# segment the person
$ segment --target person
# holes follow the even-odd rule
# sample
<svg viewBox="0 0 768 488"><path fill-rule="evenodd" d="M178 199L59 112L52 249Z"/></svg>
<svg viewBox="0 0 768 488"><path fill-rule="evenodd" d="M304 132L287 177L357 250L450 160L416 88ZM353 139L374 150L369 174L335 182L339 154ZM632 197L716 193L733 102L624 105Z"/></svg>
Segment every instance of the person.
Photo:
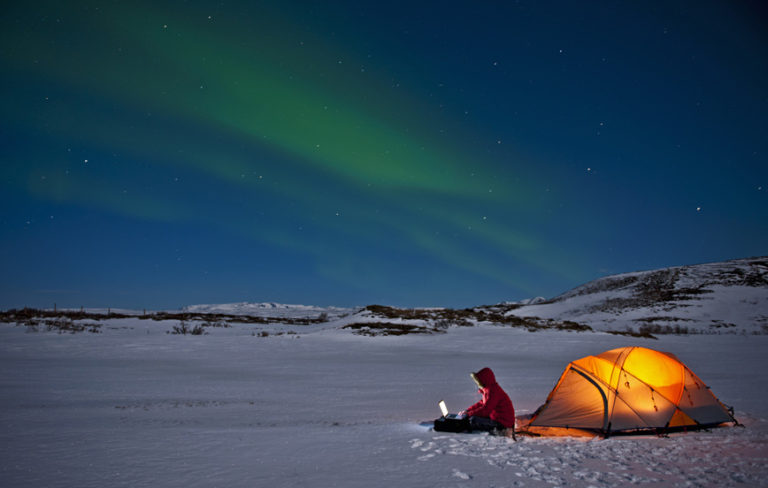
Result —
<svg viewBox="0 0 768 488"><path fill-rule="evenodd" d="M496 381L493 371L486 367L477 372L470 375L478 386L482 399L468 408L460 414L468 417L469 426L471 430L478 430L496 432L509 428L513 428L515 424L515 414L512 402L507 394Z"/></svg>

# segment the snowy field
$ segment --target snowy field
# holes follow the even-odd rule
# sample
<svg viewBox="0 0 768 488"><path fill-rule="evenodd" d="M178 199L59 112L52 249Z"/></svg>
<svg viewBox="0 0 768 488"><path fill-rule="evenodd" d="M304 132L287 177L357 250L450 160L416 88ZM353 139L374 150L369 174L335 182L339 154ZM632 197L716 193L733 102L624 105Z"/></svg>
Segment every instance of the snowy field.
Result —
<svg viewBox="0 0 768 488"><path fill-rule="evenodd" d="M450 329L447 334L371 338L316 326L294 327L297 334L260 337L252 325L237 325L201 336L167 334L174 323L142 321L131 318L112 321L101 333L29 332L26 327L0 323L0 486L5 487L326 487L366 487L649 486L768 486L768 361L765 354L768 336L666 336L651 340L596 333L536 332L490 326ZM627 345L640 345L674 353L705 381L722 401L733 406L746 428L725 428L661 438L650 436L598 439L493 437L486 434L450 434L433 432L421 424L438 416L437 400L444 399L452 410L460 410L478 399L468 372L490 365L514 402L519 414L529 413L542 403L569 360Z"/></svg>

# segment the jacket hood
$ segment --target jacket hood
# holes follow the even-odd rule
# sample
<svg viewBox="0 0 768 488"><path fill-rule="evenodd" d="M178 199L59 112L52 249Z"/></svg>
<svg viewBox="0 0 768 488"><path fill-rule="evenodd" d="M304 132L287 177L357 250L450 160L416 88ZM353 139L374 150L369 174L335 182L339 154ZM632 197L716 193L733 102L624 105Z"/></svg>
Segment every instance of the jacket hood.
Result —
<svg viewBox="0 0 768 488"><path fill-rule="evenodd" d="M491 369L486 367L475 373L476 378L481 382L484 388L487 388L492 385L496 383L495 375Z"/></svg>

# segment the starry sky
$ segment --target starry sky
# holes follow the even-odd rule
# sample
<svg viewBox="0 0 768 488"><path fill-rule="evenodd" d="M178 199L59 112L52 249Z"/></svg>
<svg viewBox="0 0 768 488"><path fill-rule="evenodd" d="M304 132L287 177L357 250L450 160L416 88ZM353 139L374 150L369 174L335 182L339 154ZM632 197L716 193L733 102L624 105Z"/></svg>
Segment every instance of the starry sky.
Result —
<svg viewBox="0 0 768 488"><path fill-rule="evenodd" d="M607 274L768 254L768 10L763 2L553 2L185 1L8 2L0 13L0 307L53 307L174 308L190 304L259 301L346 306L372 304L462 307L557 294Z"/></svg>

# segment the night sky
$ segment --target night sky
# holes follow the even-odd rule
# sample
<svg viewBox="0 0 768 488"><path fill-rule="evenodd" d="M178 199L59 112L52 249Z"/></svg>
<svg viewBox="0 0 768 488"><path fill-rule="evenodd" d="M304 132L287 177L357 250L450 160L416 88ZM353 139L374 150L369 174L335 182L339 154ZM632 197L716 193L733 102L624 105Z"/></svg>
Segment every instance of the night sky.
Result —
<svg viewBox="0 0 768 488"><path fill-rule="evenodd" d="M253 301L349 306L371 304L462 307L557 294L607 274L768 254L768 9L763 2L416 2L306 1L302 2L79 2L4 2L0 15L0 158L0 306L174 308L190 304Z"/></svg>

